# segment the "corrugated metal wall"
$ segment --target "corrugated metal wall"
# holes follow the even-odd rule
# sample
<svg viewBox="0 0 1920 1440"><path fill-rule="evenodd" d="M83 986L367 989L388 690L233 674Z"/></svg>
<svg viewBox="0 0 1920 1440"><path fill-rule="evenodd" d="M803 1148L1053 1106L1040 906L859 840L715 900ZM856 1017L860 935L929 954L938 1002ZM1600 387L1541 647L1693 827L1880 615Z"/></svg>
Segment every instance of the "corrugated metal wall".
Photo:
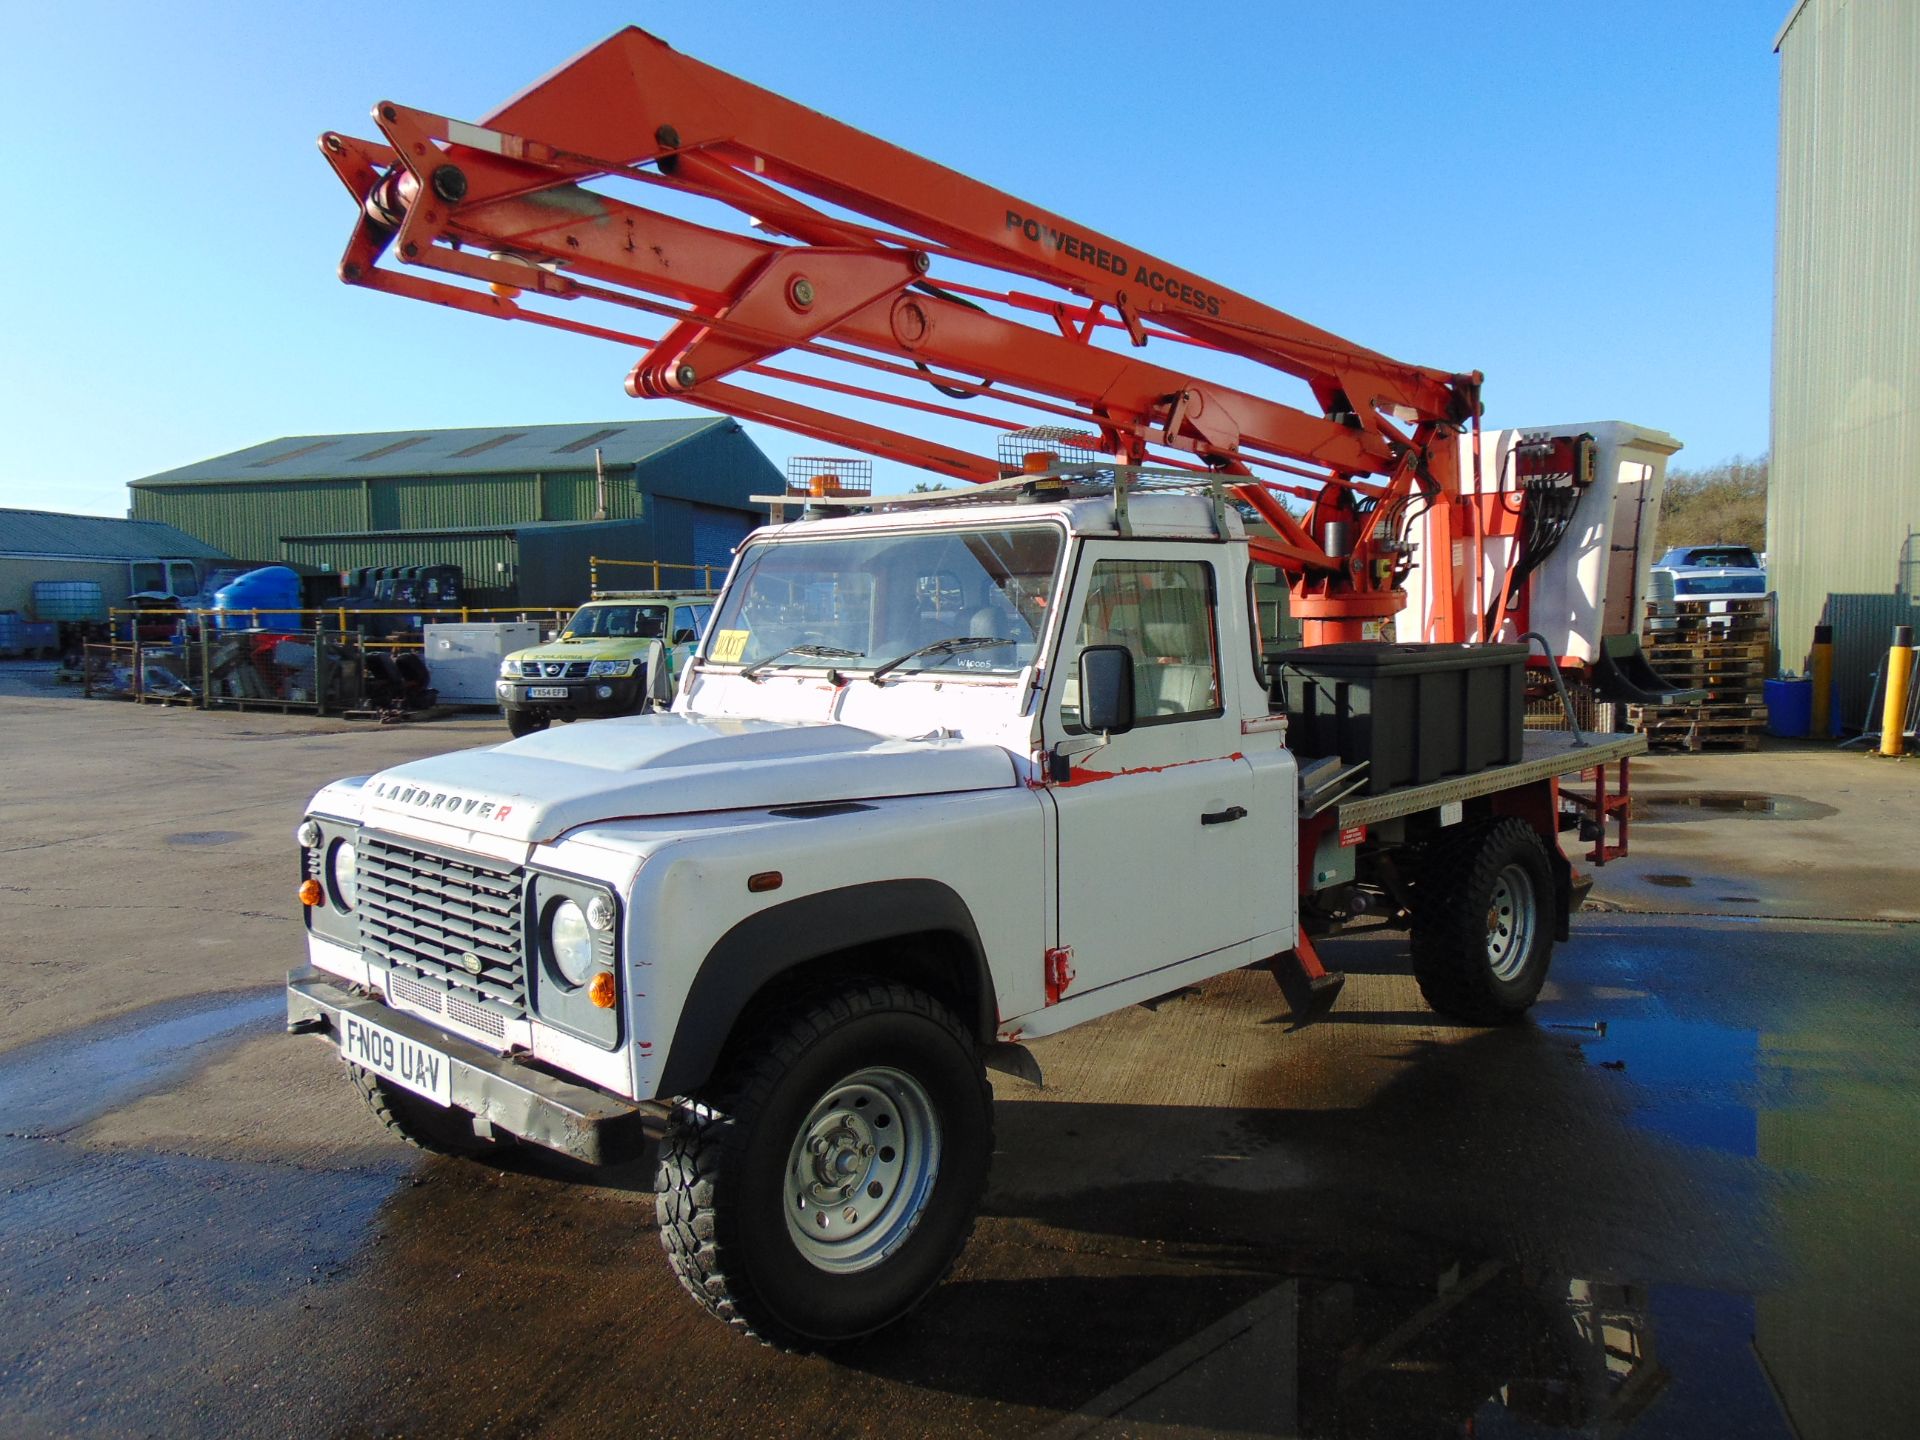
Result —
<svg viewBox="0 0 1920 1440"><path fill-rule="evenodd" d="M1909 528L1920 529L1920 5L1913 0L1807 0L1780 38L1781 122L1768 544L1770 577L1780 594L1779 648L1784 666L1800 669L1828 592L1892 592L1896 586L1899 551Z"/></svg>
<svg viewBox="0 0 1920 1440"><path fill-rule="evenodd" d="M360 479L131 486L133 518L166 520L240 558L265 560L301 558L283 550L279 537L391 529L438 529L515 524L541 520L584 521L593 519L598 502L596 478L590 464L585 470L489 475L367 477ZM646 502L636 488L631 465L609 470L606 483L608 518L639 518Z"/></svg>
<svg viewBox="0 0 1920 1440"><path fill-rule="evenodd" d="M546 474L540 519L552 521L589 520L595 518L597 503L597 485L595 473L590 470ZM635 484L633 467L625 466L608 470L606 482L606 519L637 519L643 514L644 500Z"/></svg>
<svg viewBox="0 0 1920 1440"><path fill-rule="evenodd" d="M590 561L595 558L624 559L652 559L651 530L646 521L636 519L587 525L530 528L519 533L518 603L554 607L579 604L588 598L590 587ZM601 578L602 588L643 587L650 583L651 575L629 567L610 567Z"/></svg>
<svg viewBox="0 0 1920 1440"><path fill-rule="evenodd" d="M1834 671L1838 718L1847 729L1878 729L1881 716L1877 677L1884 666L1897 625L1912 626L1920 635L1920 603L1899 595L1836 593L1826 598L1825 619L1834 628Z"/></svg>
<svg viewBox="0 0 1920 1440"><path fill-rule="evenodd" d="M365 489L368 482L357 480L240 483L154 487L130 486L132 518L164 520L242 560L271 561L287 559L279 540L280 535L362 530L369 527Z"/></svg>

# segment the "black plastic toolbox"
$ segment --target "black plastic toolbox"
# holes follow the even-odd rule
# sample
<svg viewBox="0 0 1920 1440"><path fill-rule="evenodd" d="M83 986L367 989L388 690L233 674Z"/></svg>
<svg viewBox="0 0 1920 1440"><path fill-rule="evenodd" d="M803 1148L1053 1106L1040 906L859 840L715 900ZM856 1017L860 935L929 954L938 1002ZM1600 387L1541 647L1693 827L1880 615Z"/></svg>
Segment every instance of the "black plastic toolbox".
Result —
<svg viewBox="0 0 1920 1440"><path fill-rule="evenodd" d="M1366 794L1464 776L1522 759L1526 646L1355 642L1288 650L1272 658L1272 697L1289 715L1288 744L1297 755L1312 758L1337 755L1344 762L1369 761Z"/></svg>

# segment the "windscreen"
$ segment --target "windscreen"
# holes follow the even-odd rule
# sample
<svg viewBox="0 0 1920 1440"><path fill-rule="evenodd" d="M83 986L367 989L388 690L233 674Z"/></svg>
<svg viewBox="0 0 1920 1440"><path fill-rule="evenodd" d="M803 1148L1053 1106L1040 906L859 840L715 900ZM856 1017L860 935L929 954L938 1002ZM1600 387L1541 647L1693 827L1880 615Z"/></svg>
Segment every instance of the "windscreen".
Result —
<svg viewBox="0 0 1920 1440"><path fill-rule="evenodd" d="M667 612L664 606L615 605L611 606L588 606L576 611L564 630L562 638L622 638L657 639L663 636Z"/></svg>
<svg viewBox="0 0 1920 1440"><path fill-rule="evenodd" d="M1758 568L1758 560L1751 548L1736 546L1732 547L1698 548L1691 551L1686 563L1703 568Z"/></svg>
<svg viewBox="0 0 1920 1440"><path fill-rule="evenodd" d="M900 533L755 543L743 554L709 632L706 661L717 664L772 665L786 655L792 664L864 670L887 665L926 647L943 646L897 665L899 671L1015 672L1034 661L1062 552L1063 534L1053 526L1031 525L966 531ZM814 647L839 654L807 654Z"/></svg>

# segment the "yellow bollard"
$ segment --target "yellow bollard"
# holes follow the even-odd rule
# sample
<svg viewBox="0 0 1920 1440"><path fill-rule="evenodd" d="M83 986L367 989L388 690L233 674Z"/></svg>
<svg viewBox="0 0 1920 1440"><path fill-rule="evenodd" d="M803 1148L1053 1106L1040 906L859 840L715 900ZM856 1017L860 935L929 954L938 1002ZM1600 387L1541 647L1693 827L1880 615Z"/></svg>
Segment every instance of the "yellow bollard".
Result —
<svg viewBox="0 0 1920 1440"><path fill-rule="evenodd" d="M1810 661L1810 677L1812 685L1811 735L1817 738L1826 738L1830 733L1833 648L1832 625L1815 625Z"/></svg>
<svg viewBox="0 0 1920 1440"><path fill-rule="evenodd" d="M1905 749L1904 727L1913 667L1913 633L1912 626L1896 626L1885 668L1886 676L1880 754L1887 757L1901 757Z"/></svg>

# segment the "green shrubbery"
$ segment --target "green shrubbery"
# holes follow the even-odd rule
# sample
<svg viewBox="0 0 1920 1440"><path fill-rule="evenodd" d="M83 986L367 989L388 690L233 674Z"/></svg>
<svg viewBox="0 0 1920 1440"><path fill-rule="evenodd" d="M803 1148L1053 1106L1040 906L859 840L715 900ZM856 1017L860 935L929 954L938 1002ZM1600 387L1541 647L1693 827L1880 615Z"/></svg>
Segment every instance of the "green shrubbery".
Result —
<svg viewBox="0 0 1920 1440"><path fill-rule="evenodd" d="M1676 546L1719 543L1746 544L1758 552L1766 548L1766 500L1768 477L1768 456L1753 458L1738 456L1701 469L1676 469L1669 472L1659 518L1658 538L1661 551Z"/></svg>

